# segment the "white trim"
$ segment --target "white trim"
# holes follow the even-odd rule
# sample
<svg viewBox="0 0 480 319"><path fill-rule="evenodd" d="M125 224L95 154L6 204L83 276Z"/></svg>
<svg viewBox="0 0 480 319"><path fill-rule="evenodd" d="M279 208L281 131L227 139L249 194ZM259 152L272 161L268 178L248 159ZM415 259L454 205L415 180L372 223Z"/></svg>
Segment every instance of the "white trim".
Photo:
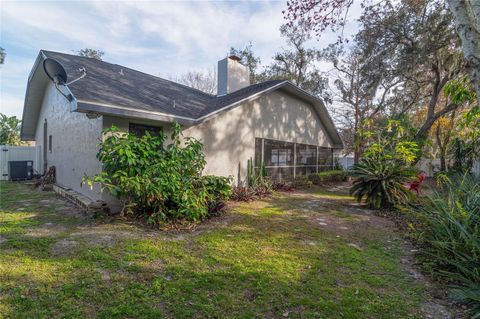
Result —
<svg viewBox="0 0 480 319"><path fill-rule="evenodd" d="M82 103L107 107L118 109L122 109L142 113L150 114L159 115L171 118L175 118L193 121L197 121L196 120L192 118L174 115L166 113L159 112L140 109L138 109L130 107L121 106L110 104L94 102L95 101L82 100L81 99L77 100L78 103Z"/></svg>

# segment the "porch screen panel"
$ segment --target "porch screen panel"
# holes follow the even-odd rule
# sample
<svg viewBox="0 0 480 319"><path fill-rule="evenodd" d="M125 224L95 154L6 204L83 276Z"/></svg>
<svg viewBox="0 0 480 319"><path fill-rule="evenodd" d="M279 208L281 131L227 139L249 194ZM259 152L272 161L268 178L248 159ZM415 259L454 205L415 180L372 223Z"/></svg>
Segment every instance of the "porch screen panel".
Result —
<svg viewBox="0 0 480 319"><path fill-rule="evenodd" d="M307 175L311 174L316 173L317 157L317 147L312 145L302 144L297 144L296 147L296 175Z"/></svg>
<svg viewBox="0 0 480 319"><path fill-rule="evenodd" d="M294 161L294 143L283 142L265 139L264 142L264 161L267 173L267 175L279 180L289 179L293 177Z"/></svg>
<svg viewBox="0 0 480 319"><path fill-rule="evenodd" d="M331 148L323 147L319 147L318 161L319 171L324 171L331 170L333 166L333 153Z"/></svg>

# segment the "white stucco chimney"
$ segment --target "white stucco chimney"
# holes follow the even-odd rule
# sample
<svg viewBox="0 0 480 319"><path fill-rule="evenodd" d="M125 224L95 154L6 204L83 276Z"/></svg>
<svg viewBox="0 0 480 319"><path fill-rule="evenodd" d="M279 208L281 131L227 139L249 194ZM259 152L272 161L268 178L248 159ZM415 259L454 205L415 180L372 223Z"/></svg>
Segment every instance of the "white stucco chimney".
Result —
<svg viewBox="0 0 480 319"><path fill-rule="evenodd" d="M239 62L240 58L236 56L232 55L222 60L218 61L218 70L217 95L223 95L228 94L250 85L250 76L248 67L243 65Z"/></svg>

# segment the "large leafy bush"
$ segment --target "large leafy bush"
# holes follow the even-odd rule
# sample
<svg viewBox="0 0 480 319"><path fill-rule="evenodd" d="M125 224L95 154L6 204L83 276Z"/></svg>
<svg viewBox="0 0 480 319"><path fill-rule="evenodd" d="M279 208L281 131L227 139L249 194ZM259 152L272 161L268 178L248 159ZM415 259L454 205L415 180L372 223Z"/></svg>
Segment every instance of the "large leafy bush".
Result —
<svg viewBox="0 0 480 319"><path fill-rule="evenodd" d="M417 238L425 247L420 251L430 262L438 274L447 278L454 286L452 296L462 301L470 302L474 307L474 318L480 318L480 178L468 175L446 179L445 188L435 192L420 205L413 206L410 209L416 222L412 225L412 229Z"/></svg>
<svg viewBox="0 0 480 319"><path fill-rule="evenodd" d="M181 139L180 126L175 123L172 128L171 141L166 147L166 137L163 133L158 136L153 136L148 133L141 137L126 133L119 132L117 128L113 127L104 132L106 138L101 143L97 157L103 164L103 169L101 173L91 177L86 176L83 181L91 186L96 183L101 185L102 190L106 189L115 197L123 201L124 205L124 212L147 215L150 222L157 223L161 221L183 219L196 221L206 217L213 207L218 207L218 201L227 198L230 193L231 180L227 178L209 176L205 177L200 176L205 164L205 158L202 152L202 144L197 140L190 138Z"/></svg>
<svg viewBox="0 0 480 319"><path fill-rule="evenodd" d="M376 209L383 208L387 208L406 203L412 199L413 193L406 189L404 185L414 179L417 174L417 170L412 165L416 158L419 151L418 144L410 140L404 135L405 130L398 121L391 120L385 130L377 133L376 141L369 146L365 152L363 158L350 170L350 175L355 178L354 184L350 190L350 192L359 202L365 199L366 203L372 208Z"/></svg>

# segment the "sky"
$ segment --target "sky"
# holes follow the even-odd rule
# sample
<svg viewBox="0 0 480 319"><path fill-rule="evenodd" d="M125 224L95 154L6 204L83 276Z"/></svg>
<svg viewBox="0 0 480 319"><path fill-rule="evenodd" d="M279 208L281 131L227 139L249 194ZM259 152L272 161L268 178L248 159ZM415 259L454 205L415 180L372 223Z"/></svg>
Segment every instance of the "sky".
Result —
<svg viewBox="0 0 480 319"><path fill-rule="evenodd" d="M287 45L280 36L279 27L285 22L282 13L286 6L285 1L224 1L174 1L13 1L0 0L0 46L4 48L7 54L5 64L0 66L0 112L10 116L14 115L21 117L28 76L40 49L69 53L87 47L104 51L103 60L122 65L150 74L166 78L173 77L192 70L203 70L215 67L217 62L228 54L230 47L245 47L251 40L256 55L260 56L263 65L268 64L275 52ZM323 43L333 42L336 36L331 34L311 44L321 47Z"/></svg>

